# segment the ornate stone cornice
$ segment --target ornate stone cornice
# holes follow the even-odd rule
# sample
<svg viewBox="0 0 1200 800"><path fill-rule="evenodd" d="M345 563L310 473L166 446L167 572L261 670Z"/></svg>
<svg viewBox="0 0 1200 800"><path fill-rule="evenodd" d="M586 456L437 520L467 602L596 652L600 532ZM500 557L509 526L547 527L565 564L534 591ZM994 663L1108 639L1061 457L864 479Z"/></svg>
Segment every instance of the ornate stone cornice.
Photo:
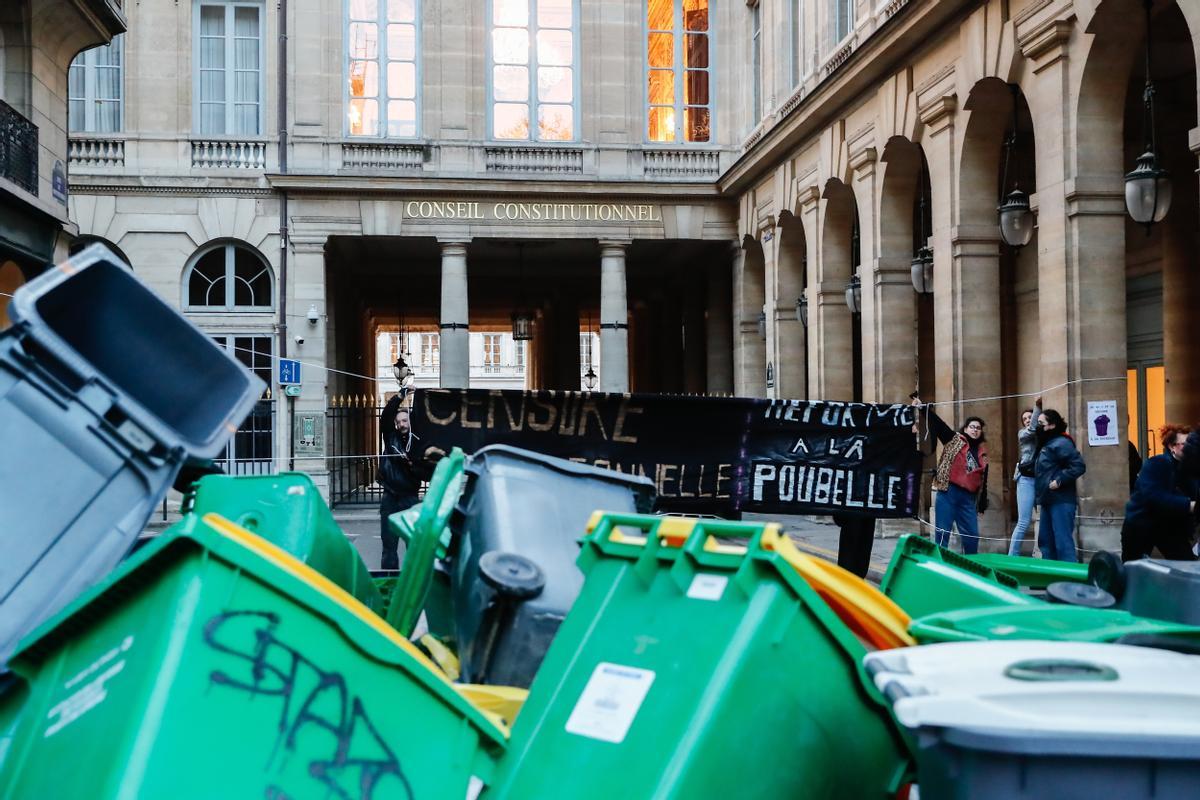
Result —
<svg viewBox="0 0 1200 800"><path fill-rule="evenodd" d="M957 94L948 94L936 98L918 109L918 120L933 133L939 132L947 127L952 123L957 107Z"/></svg>
<svg viewBox="0 0 1200 800"><path fill-rule="evenodd" d="M877 152L875 148L871 146L866 146L855 151L849 155L848 164L852 172L858 173L862 172L864 177L870 174L874 169L877 159Z"/></svg>
<svg viewBox="0 0 1200 800"><path fill-rule="evenodd" d="M183 185L169 186L146 186L123 184L110 184L76 183L72 182L69 187L71 194L84 195L138 195L190 197L197 196L273 197L278 195L275 190L256 187L200 187Z"/></svg>
<svg viewBox="0 0 1200 800"><path fill-rule="evenodd" d="M1035 65L1035 73L1066 57L1066 45L1075 26L1075 15L1071 14L1064 19L1051 18L1037 25L1024 30L1018 29L1017 43L1023 55Z"/></svg>

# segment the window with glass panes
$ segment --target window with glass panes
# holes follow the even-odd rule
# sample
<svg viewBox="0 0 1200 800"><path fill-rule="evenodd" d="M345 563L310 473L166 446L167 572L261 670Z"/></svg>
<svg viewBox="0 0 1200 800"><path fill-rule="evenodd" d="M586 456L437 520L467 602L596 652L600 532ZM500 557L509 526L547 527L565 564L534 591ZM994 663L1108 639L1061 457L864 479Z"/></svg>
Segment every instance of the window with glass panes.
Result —
<svg viewBox="0 0 1200 800"><path fill-rule="evenodd" d="M829 0L830 6L830 13L828 24L830 31L830 47L837 45L850 34L854 22L853 0Z"/></svg>
<svg viewBox="0 0 1200 800"><path fill-rule="evenodd" d="M71 132L102 133L116 133L123 129L123 34L118 34L109 44L87 50L79 54L72 62L69 69L69 128Z"/></svg>
<svg viewBox="0 0 1200 800"><path fill-rule="evenodd" d="M212 337L218 344L229 351L231 355L262 379L268 388L239 426L234 436L226 446L224 453L215 460L227 473L237 475L274 473L274 406L269 388L272 384L273 337L269 335L247 336L236 335L230 336L221 335Z"/></svg>
<svg viewBox="0 0 1200 800"><path fill-rule="evenodd" d="M440 365L440 345L439 334L421 334L420 363L422 367L436 367Z"/></svg>
<svg viewBox="0 0 1200 800"><path fill-rule="evenodd" d="M710 41L708 0L648 0L646 7L647 130L647 139L652 142L710 142L712 137L712 110L710 87Z"/></svg>
<svg viewBox="0 0 1200 800"><path fill-rule="evenodd" d="M526 356L526 342L522 340L513 340L514 364L518 371L523 372L525 368Z"/></svg>
<svg viewBox="0 0 1200 800"><path fill-rule="evenodd" d="M208 135L257 136L262 132L262 7L259 3L207 0L198 3L196 33L197 97L197 125L199 133Z"/></svg>
<svg viewBox="0 0 1200 800"><path fill-rule="evenodd" d="M570 141L577 139L577 101L578 87L576 33L577 12L574 0L490 0L490 72L491 132L493 138L504 140Z"/></svg>
<svg viewBox="0 0 1200 800"><path fill-rule="evenodd" d="M418 0L347 0L347 129L350 136L412 138L418 135L419 94L418 90L419 18Z"/></svg>
<svg viewBox="0 0 1200 800"><path fill-rule="evenodd" d="M483 365L485 373L499 373L501 369L501 350L502 338L501 334L483 334Z"/></svg>
<svg viewBox="0 0 1200 800"><path fill-rule="evenodd" d="M586 372L589 366L593 366L592 358L593 348L592 333L581 333L579 337L580 353L580 365L581 373Z"/></svg>
<svg viewBox="0 0 1200 800"><path fill-rule="evenodd" d="M273 306L272 276L266 262L256 253L245 247L233 244L225 244L210 249L200 255L188 270L185 280L187 307L191 310L227 311L232 310L270 310Z"/></svg>

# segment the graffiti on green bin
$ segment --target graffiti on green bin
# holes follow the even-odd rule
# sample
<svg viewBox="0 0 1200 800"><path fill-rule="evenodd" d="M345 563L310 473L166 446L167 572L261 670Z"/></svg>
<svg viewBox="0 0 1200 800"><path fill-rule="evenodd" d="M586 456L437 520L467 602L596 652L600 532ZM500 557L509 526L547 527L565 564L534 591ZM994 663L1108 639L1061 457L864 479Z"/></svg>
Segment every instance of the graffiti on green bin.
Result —
<svg viewBox="0 0 1200 800"><path fill-rule="evenodd" d="M308 774L341 800L370 800L381 784L394 793L396 783L403 791L402 797L413 798L412 790L397 758L377 730L358 696L350 694L343 675L320 667L277 635L280 616L269 611L228 611L212 617L204 627L204 640L209 646L242 662L239 669L214 669L210 674L211 683L245 693L248 698L277 697L280 707L274 747L308 758ZM277 798L287 797L287 793L273 785L267 795ZM313 742L324 743L314 751ZM297 744L303 737L303 750Z"/></svg>

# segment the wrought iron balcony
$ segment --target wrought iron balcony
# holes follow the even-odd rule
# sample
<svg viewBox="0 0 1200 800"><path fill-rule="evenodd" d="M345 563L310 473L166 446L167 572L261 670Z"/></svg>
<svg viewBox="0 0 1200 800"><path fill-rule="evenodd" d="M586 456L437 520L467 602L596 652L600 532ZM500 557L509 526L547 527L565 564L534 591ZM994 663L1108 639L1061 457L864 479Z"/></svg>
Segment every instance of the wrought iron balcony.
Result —
<svg viewBox="0 0 1200 800"><path fill-rule="evenodd" d="M38 194L38 130L36 126L8 104L0 100L0 177L8 180L34 195Z"/></svg>

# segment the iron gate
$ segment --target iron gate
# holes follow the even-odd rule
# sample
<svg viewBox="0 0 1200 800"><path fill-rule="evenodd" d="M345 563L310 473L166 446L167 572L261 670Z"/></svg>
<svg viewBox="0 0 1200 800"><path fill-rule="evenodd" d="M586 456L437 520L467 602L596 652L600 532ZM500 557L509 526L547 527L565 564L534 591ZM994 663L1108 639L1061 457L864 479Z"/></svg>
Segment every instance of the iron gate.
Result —
<svg viewBox="0 0 1200 800"><path fill-rule="evenodd" d="M333 397L327 410L329 439L327 443L330 502L331 507L342 505L377 505L382 501L383 490L376 480L380 443L379 418L383 408L374 397L360 396Z"/></svg>

